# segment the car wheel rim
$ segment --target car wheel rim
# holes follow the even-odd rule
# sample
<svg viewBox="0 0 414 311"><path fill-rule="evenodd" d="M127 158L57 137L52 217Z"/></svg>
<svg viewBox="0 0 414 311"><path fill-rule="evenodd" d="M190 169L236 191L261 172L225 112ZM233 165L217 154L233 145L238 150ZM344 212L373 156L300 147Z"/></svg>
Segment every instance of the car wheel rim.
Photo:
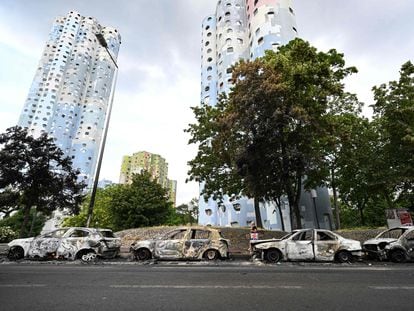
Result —
<svg viewBox="0 0 414 311"><path fill-rule="evenodd" d="M404 256L402 252L398 251L394 253L393 254L392 259L396 262L400 262L404 260Z"/></svg>
<svg viewBox="0 0 414 311"><path fill-rule="evenodd" d="M22 258L23 256L23 252L19 249L12 249L9 254L9 258L13 260L17 260Z"/></svg>
<svg viewBox="0 0 414 311"><path fill-rule="evenodd" d="M342 253L339 253L339 260L342 262L348 262L350 259L348 253L344 252L340 252Z"/></svg>
<svg viewBox="0 0 414 311"><path fill-rule="evenodd" d="M96 259L96 254L94 253L89 253L82 255L82 261L88 262L92 261Z"/></svg>
<svg viewBox="0 0 414 311"><path fill-rule="evenodd" d="M137 259L142 260L146 260L150 258L150 255L148 251L144 249L137 251Z"/></svg>
<svg viewBox="0 0 414 311"><path fill-rule="evenodd" d="M214 251L208 251L207 254L207 259L210 260L214 260L216 257L216 252Z"/></svg>
<svg viewBox="0 0 414 311"><path fill-rule="evenodd" d="M269 260L274 262L278 261L279 257L278 253L274 252L271 252L269 255Z"/></svg>

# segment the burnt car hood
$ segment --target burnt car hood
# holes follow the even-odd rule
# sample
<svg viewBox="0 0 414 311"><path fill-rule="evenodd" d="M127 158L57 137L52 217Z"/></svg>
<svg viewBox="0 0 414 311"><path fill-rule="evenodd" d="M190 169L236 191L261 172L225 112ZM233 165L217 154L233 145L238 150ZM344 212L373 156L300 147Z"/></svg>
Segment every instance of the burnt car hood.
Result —
<svg viewBox="0 0 414 311"><path fill-rule="evenodd" d="M373 238L375 239L371 239L364 242L363 245L372 244L376 244L385 243L390 244L397 241L397 239L393 238Z"/></svg>
<svg viewBox="0 0 414 311"><path fill-rule="evenodd" d="M251 240L250 243L251 245L255 245L271 242L277 242L283 240L281 239L266 239L264 240Z"/></svg>
<svg viewBox="0 0 414 311"><path fill-rule="evenodd" d="M131 248L138 249L136 248L143 247L153 247L151 246L155 245L156 241L164 241L160 239L152 239L150 240L140 240L136 241L131 244Z"/></svg>
<svg viewBox="0 0 414 311"><path fill-rule="evenodd" d="M25 243L29 243L33 241L34 239L34 237L29 237L31 238L27 238L15 239L8 243L8 246L20 245Z"/></svg>

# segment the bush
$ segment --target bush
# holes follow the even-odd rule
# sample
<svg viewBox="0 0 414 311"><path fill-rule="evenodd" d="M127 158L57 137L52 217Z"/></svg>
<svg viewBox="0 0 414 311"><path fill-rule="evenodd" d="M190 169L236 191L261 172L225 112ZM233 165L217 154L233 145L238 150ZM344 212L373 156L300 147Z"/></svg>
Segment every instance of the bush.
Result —
<svg viewBox="0 0 414 311"><path fill-rule="evenodd" d="M17 238L18 237L18 233L12 230L10 227L6 226L2 226L1 228L0 226L0 243L6 243L11 241L12 240Z"/></svg>

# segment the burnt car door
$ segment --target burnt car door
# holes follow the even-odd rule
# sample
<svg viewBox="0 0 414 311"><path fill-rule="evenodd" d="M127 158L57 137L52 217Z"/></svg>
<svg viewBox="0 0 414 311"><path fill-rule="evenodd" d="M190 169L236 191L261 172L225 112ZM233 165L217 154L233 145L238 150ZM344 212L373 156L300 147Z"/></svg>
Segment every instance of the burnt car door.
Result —
<svg viewBox="0 0 414 311"><path fill-rule="evenodd" d="M87 242L90 235L90 231L86 229L78 228L74 228L67 232L62 240L58 250L58 256L65 258L73 258L77 252L79 250L83 248L87 248L88 246Z"/></svg>
<svg viewBox="0 0 414 311"><path fill-rule="evenodd" d="M296 234L292 235L293 236L286 241L286 247L287 259L292 260L314 260L313 237L313 229L308 230L300 231Z"/></svg>
<svg viewBox="0 0 414 311"><path fill-rule="evenodd" d="M112 252L115 256L119 251L121 243L120 238L116 237L112 231L113 230L105 229L100 229L99 232L102 237L101 242L105 244L106 248L105 252L106 254L104 255L108 255Z"/></svg>
<svg viewBox="0 0 414 311"><path fill-rule="evenodd" d="M65 228L66 229L60 229L41 235L37 237L31 242L28 254L29 257L55 257L63 236L67 231L69 229Z"/></svg>
<svg viewBox="0 0 414 311"><path fill-rule="evenodd" d="M337 250L339 248L339 244L338 240L334 235L329 232L321 230L316 230L315 234L316 232L314 243L315 260L322 261L333 261Z"/></svg>
<svg viewBox="0 0 414 311"><path fill-rule="evenodd" d="M409 230L403 237L401 243L406 250L407 251L407 255L411 258L409 259L414 259L414 230Z"/></svg>
<svg viewBox="0 0 414 311"><path fill-rule="evenodd" d="M187 235L188 229L180 229L169 233L169 234L162 239L155 242L155 251L156 257L163 259L178 259L183 257L183 252L184 242Z"/></svg>
<svg viewBox="0 0 414 311"><path fill-rule="evenodd" d="M191 229L187 239L184 243L184 258L198 258L206 249L211 243L210 236L211 238L211 233L209 230L195 229Z"/></svg>

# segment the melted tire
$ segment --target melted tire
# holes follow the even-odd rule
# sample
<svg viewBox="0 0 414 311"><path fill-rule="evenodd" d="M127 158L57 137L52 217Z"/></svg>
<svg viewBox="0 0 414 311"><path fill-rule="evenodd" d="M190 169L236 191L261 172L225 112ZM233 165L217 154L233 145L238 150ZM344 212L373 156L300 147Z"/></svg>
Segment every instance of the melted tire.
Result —
<svg viewBox="0 0 414 311"><path fill-rule="evenodd" d="M142 261L148 260L151 259L151 253L148 249L142 248L140 249L139 249L134 252L135 258L136 259Z"/></svg>
<svg viewBox="0 0 414 311"><path fill-rule="evenodd" d="M24 258L24 251L21 247L17 246L15 246L10 249L7 255L7 258L12 261L19 260L23 258Z"/></svg>
<svg viewBox="0 0 414 311"><path fill-rule="evenodd" d="M350 252L346 251L339 251L336 256L337 261L341 263L344 263L351 262L352 258L352 254Z"/></svg>
<svg viewBox="0 0 414 311"><path fill-rule="evenodd" d="M404 252L401 250L395 250L391 252L389 256L391 261L395 263L402 263L406 261L406 257Z"/></svg>
<svg viewBox="0 0 414 311"><path fill-rule="evenodd" d="M277 249L271 249L266 251L265 256L266 261L267 261L271 263L275 263L279 262L282 258L282 256L281 252Z"/></svg>

